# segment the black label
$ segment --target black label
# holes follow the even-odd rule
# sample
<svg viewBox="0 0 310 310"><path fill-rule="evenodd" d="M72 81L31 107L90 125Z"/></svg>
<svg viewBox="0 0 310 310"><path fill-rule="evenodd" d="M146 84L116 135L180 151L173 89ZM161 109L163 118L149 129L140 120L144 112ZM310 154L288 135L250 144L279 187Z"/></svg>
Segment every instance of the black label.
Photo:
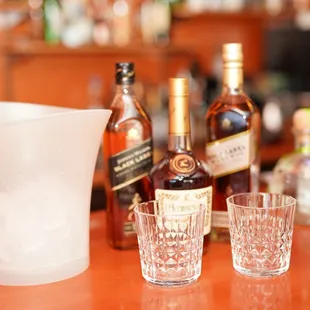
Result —
<svg viewBox="0 0 310 310"><path fill-rule="evenodd" d="M153 155L152 140L150 139L135 147L125 151L119 153L109 159L110 180L112 186L112 190L117 190L130 184L134 182L147 175L153 164Z"/></svg>

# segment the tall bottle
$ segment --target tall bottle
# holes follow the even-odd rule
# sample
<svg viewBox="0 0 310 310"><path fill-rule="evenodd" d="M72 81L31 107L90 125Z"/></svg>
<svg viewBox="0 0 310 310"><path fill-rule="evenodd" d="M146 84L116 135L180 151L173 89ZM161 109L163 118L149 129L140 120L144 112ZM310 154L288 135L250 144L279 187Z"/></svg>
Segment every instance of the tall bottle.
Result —
<svg viewBox="0 0 310 310"><path fill-rule="evenodd" d="M207 137L206 149L207 161L211 166L214 178L213 186L215 191L215 200L213 206L211 239L218 241L229 241L229 226L226 199L230 195L243 192L258 191L260 163L259 156L260 130L261 117L259 111L253 102L243 91L243 60L242 45L237 43L223 45L222 57L223 61L223 87L222 92L218 98L216 98L209 108L206 115Z"/></svg>
<svg viewBox="0 0 310 310"><path fill-rule="evenodd" d="M295 139L295 149L292 153L283 155L278 161L273 170L271 179L269 183L269 191L275 193L280 193L292 196L297 199L297 206L295 216L295 223L302 225L310 225L310 108L301 108L294 112L293 119L293 132Z"/></svg>
<svg viewBox="0 0 310 310"><path fill-rule="evenodd" d="M169 132L168 149L163 158L151 169L150 176L154 191L155 199L160 200L165 204L171 202L175 203L179 201L185 207L187 203L190 208L191 201L200 201L207 205L206 219L205 224L205 234L204 247L208 246L210 228L212 201L212 175L208 166L203 162L198 160L194 155L192 150L191 141L189 106L189 89L188 80L184 78L174 78L169 80Z"/></svg>
<svg viewBox="0 0 310 310"><path fill-rule="evenodd" d="M150 118L136 99L134 89L135 75L133 63L116 63L116 92L111 106L112 114L107 126L104 136L104 146L105 170L108 174L111 186L108 197L107 218L108 216L108 237L111 245L116 248L123 249L131 248L137 246L137 238L135 233L133 207L137 203L149 200L150 184L148 174L153 164L152 128Z"/></svg>

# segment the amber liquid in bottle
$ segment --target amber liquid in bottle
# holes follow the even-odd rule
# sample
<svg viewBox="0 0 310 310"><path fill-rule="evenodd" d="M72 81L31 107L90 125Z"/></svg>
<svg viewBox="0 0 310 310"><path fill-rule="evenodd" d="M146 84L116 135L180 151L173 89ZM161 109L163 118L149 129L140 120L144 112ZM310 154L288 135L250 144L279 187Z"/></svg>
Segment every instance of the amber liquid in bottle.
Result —
<svg viewBox="0 0 310 310"><path fill-rule="evenodd" d="M186 202L186 195L192 199L201 201L207 205L205 228L204 251L208 245L209 239L212 199L212 175L206 163L199 160L193 154L191 146L189 113L188 96L188 79L177 78L179 79L170 79L169 92L169 134L168 149L164 156L153 168L150 173L150 178L152 182L154 193L154 198L158 200L170 200L174 201L177 199Z"/></svg>
<svg viewBox="0 0 310 310"><path fill-rule="evenodd" d="M121 63L116 65L116 93L111 106L112 114L108 123L104 136L104 148L105 170L108 174L108 178L110 181L110 188L108 195L107 218L109 243L114 247L120 249L136 248L138 244L134 224L134 217L133 208L135 204L150 200L150 182L148 174L153 165L152 127L150 119L147 114L137 100L134 91L134 69L132 63Z"/></svg>
<svg viewBox="0 0 310 310"><path fill-rule="evenodd" d="M223 48L223 61L224 65L223 80L223 90L221 94L211 105L206 115L207 137L207 143L206 147L207 161L212 168L214 179L213 187L215 192L215 199L213 204L212 221L211 240L218 241L229 241L229 225L226 201L227 197L234 194L253 191L257 191L259 186L259 156L258 152L260 136L260 115L259 111L251 99L243 92L242 85L243 81L242 62L242 52L240 44L226 44Z"/></svg>

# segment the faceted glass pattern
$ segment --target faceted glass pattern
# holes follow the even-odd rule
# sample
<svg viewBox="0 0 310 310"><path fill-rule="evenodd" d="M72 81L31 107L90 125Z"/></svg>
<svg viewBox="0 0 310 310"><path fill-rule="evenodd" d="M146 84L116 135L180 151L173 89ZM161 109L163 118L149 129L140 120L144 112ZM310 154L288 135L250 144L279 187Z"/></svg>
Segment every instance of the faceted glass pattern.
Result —
<svg viewBox="0 0 310 310"><path fill-rule="evenodd" d="M260 277L268 277L282 274L289 269L291 252L294 216L296 201L293 197L279 194L255 193L248 193L231 196L227 199L230 227L230 236L232 251L233 265L236 271L249 276Z"/></svg>
<svg viewBox="0 0 310 310"><path fill-rule="evenodd" d="M136 228L138 239L141 265L143 277L150 283L165 286L179 286L188 284L197 280L201 273L203 245L204 219L205 215L205 206L198 203L194 204L190 211L181 211L184 210L179 202L177 206L163 207L159 201L151 201L140 204L135 207Z"/></svg>

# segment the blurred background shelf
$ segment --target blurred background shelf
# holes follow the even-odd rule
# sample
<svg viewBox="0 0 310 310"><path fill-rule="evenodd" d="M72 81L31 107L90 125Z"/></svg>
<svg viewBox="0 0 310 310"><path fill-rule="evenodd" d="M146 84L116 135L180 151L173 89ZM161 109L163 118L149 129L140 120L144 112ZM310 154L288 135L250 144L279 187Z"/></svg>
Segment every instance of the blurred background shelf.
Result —
<svg viewBox="0 0 310 310"><path fill-rule="evenodd" d="M204 143L204 118L207 108L221 87L221 48L223 43L238 42L243 43L246 91L258 105L263 114L263 141L261 149L262 170L270 170L279 158L293 149L293 138L290 130L292 113L299 107L310 107L310 62L308 56L310 52L310 1L296 0L215 1L203 0L159 0L155 2L144 0L60 0L63 18L59 38L55 41L48 37L42 4L49 1L0 0L0 100L30 102L78 108L109 107L113 96L114 74L114 63L120 61L133 61L136 65L137 81L136 90L139 98L151 115L154 126L155 162L159 159L166 146L167 132L167 79L173 76L187 76L191 81L191 109L195 151L202 160L205 156ZM97 170L94 180L94 188L101 188L104 183L103 170Z"/></svg>
<svg viewBox="0 0 310 310"><path fill-rule="evenodd" d="M29 8L28 1L26 0L8 0L4 1L0 1L0 11L17 11L28 12Z"/></svg>
<svg viewBox="0 0 310 310"><path fill-rule="evenodd" d="M94 45L81 47L73 49L61 45L50 46L44 42L25 42L13 43L2 44L0 51L0 79L4 84L0 93L0 100L35 102L47 104L79 108L87 108L90 103L88 89L91 77L98 76L104 83L104 91L100 94L103 106L108 107L112 96L114 69L114 64L119 61L131 61L138 63L136 71L138 81L143 81L144 84L159 84L165 81L169 76L173 76L181 68L189 66L195 58L194 53L185 48L176 46L158 47L139 45L123 47L111 46L100 47Z"/></svg>
<svg viewBox="0 0 310 310"><path fill-rule="evenodd" d="M62 44L52 45L40 40L37 41L33 40L21 40L9 41L2 44L2 52L7 54L9 56L35 56L39 55L43 56L48 55L62 55L67 54L72 55L81 55L88 54L97 55L95 54L111 56L110 55L130 56L135 55L158 56L162 57L169 56L174 56L180 54L185 54L193 57L194 53L188 47L187 49L183 46L171 45L159 46L143 44L134 44L123 47L114 45L99 46L95 44L86 45L75 48L68 47Z"/></svg>
<svg viewBox="0 0 310 310"><path fill-rule="evenodd" d="M277 12L274 14L265 10L261 9L243 9L239 11L212 11L205 10L196 12L184 7L180 7L173 10L172 14L172 18L177 20L178 19L196 19L200 18L207 19L211 19L216 20L214 19L223 20L232 19L237 20L260 19L267 22L271 21L292 20L296 14L296 10L290 9L281 10L281 12Z"/></svg>

